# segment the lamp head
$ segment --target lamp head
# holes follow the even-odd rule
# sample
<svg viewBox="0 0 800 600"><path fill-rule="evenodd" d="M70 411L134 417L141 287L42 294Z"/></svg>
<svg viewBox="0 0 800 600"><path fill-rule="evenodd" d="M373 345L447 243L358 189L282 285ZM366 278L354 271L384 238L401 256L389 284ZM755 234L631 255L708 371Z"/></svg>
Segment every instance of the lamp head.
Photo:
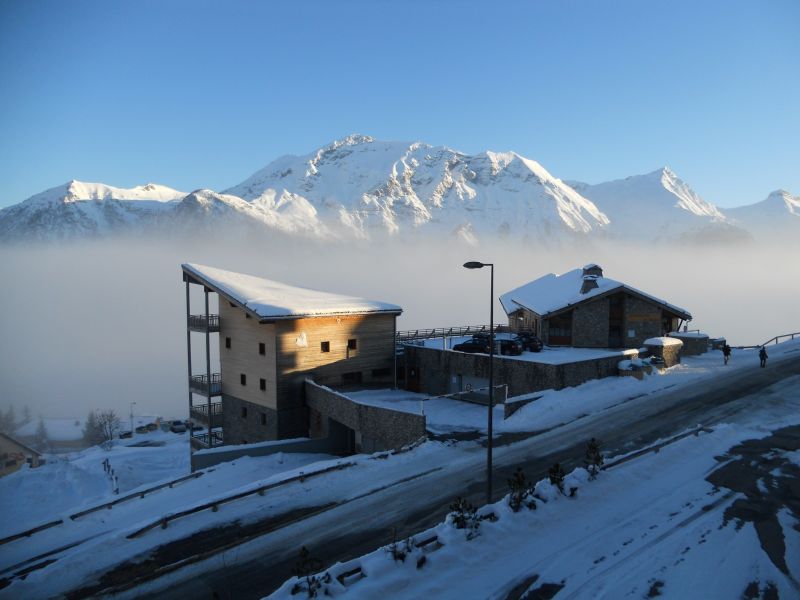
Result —
<svg viewBox="0 0 800 600"><path fill-rule="evenodd" d="M469 261L471 262L464 263L463 267L469 269L476 269L481 268L486 265L482 263L477 261Z"/></svg>

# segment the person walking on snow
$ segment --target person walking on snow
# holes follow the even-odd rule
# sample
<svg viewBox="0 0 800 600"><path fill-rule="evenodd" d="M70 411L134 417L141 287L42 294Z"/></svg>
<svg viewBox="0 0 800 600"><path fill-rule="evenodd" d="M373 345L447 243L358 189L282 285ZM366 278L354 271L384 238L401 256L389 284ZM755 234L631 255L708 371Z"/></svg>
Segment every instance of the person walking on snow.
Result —
<svg viewBox="0 0 800 600"><path fill-rule="evenodd" d="M768 356L765 347L762 346L759 352L760 364L760 365L763 369L766 365L766 363Z"/></svg>
<svg viewBox="0 0 800 600"><path fill-rule="evenodd" d="M727 365L730 357L731 355L731 348L727 343L723 346L722 353L723 351L724 360L724 364Z"/></svg>

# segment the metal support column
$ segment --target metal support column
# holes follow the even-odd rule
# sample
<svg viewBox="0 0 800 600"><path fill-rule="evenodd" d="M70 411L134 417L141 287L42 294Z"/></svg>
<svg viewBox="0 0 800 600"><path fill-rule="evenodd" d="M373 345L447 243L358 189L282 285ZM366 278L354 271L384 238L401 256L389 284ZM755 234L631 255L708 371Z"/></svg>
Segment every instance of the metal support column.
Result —
<svg viewBox="0 0 800 600"><path fill-rule="evenodd" d="M187 340L187 352L188 374L187 384L189 385L188 400L189 398L189 418L191 422L191 413L193 402L193 395L191 389L192 365L191 340L191 331L189 327L190 307L190 282L188 277L184 275L186 286L186 318ZM191 437L193 434L190 427L190 454L192 451Z"/></svg>
<svg viewBox="0 0 800 600"><path fill-rule="evenodd" d="M211 396L211 378L210 355L210 334L209 325L210 321L209 306L209 289L204 286L205 306L205 335L206 357L207 392L208 437L208 446L213 448L212 425Z"/></svg>

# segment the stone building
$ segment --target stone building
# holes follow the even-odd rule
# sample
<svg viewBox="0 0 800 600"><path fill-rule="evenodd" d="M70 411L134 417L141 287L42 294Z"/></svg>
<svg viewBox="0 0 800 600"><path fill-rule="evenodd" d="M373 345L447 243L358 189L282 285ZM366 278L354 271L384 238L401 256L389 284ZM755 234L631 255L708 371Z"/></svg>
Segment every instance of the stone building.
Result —
<svg viewBox="0 0 800 600"><path fill-rule="evenodd" d="M594 263L560 275L548 274L502 295L500 301L508 317L509 327L515 331L532 331L547 345L603 348L640 347L645 339L662 336L679 329L683 322L691 320L691 313L621 282L604 277L601 267Z"/></svg>
<svg viewBox="0 0 800 600"><path fill-rule="evenodd" d="M0 473L0 477L7 475L19 469L24 465L27 464L34 468L40 465L41 457L40 453L23 443L7 434L0 433Z"/></svg>
<svg viewBox="0 0 800 600"><path fill-rule="evenodd" d="M394 385L394 371L396 318L403 310L392 304L295 287L261 278L194 264L183 264L182 268L186 291L190 413L193 419L205 424L207 433L193 434L192 443L195 448L283 439L308 436L309 432L309 414L303 382L309 378L324 386L361 385ZM196 374L192 371L191 332L205 334L205 373ZM205 311L199 315L191 315L189 287L192 283L204 287ZM212 333L218 334L220 371L211 373L210 350ZM209 314L208 294L218 294L219 314ZM195 404L194 395L203 396L204 402Z"/></svg>

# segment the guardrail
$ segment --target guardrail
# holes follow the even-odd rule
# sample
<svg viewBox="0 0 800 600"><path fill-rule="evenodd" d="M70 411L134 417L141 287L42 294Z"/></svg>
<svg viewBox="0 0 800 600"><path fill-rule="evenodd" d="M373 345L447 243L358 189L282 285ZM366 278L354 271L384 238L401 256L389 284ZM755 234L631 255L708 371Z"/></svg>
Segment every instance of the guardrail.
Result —
<svg viewBox="0 0 800 600"><path fill-rule="evenodd" d="M220 373L212 373L210 384L207 375L191 375L189 382L189 386L192 391L201 395L217 396L221 394L222 385Z"/></svg>
<svg viewBox="0 0 800 600"><path fill-rule="evenodd" d="M195 479L203 475L206 471L201 471L142 490L127 495L73 514L68 517L71 520L75 520L88 514L102 510L108 510L112 508L116 505L137 498L143 498L148 494L168 487L171 488L175 485L191 479ZM29 537L41 531L60 525L64 523L64 519L58 519L7 537L0 539L0 545L25 537Z"/></svg>
<svg viewBox="0 0 800 600"><path fill-rule="evenodd" d="M793 333L789 333L776 336L759 345L733 346L734 348L741 349L751 349L760 348L769 344L774 343L776 344L781 343L781 340L787 338L792 340L796 337L800 337L800 332L795 332Z"/></svg>
<svg viewBox="0 0 800 600"><path fill-rule="evenodd" d="M438 328L401 331L396 332L396 341L401 342L442 337L461 336L469 335L477 333L488 333L490 329L489 325L472 325L468 326L459 326ZM501 325L494 325L495 333L508 330L507 326Z"/></svg>
<svg viewBox="0 0 800 600"><path fill-rule="evenodd" d="M218 332L220 324L219 319L219 315L215 314L209 314L207 318L205 314L200 315L188 315L187 324L190 329L197 331L205 331L208 327L209 332Z"/></svg>
<svg viewBox="0 0 800 600"><path fill-rule="evenodd" d="M127 535L127 539L133 539L156 527L166 528L169 522L210 509L215 513L220 505L244 498L255 494L262 495L268 490L296 481L300 481L337 470L341 470L355 465L355 462L339 464L309 473L304 473L279 481L268 484L220 499L212 501L162 517Z"/></svg>

